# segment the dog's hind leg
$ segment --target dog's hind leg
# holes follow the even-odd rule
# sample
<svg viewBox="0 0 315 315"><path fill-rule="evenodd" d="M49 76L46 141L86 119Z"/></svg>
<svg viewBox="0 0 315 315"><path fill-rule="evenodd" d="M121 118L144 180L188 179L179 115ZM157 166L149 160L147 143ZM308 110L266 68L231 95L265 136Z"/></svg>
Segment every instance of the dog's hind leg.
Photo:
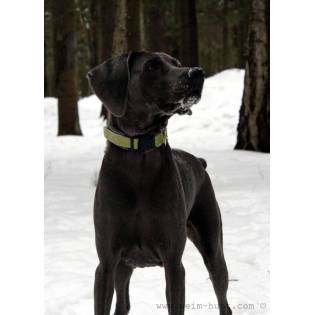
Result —
<svg viewBox="0 0 315 315"><path fill-rule="evenodd" d="M116 265L118 264L101 262L96 269L95 275L94 290L94 315L109 315L110 313L111 306L114 289L114 280Z"/></svg>
<svg viewBox="0 0 315 315"><path fill-rule="evenodd" d="M217 203L209 176L206 174L205 180L197 197L194 205L189 217L187 226L188 236L197 248L201 254L213 285L217 298L221 315L231 315L232 313L227 301L228 277L228 273L223 251L223 246L222 227L220 211Z"/></svg>
<svg viewBox="0 0 315 315"><path fill-rule="evenodd" d="M121 260L117 267L116 271L115 280L115 288L117 300L116 303L116 307L114 315L127 315L130 309L129 288L130 279L133 271L133 268L122 261Z"/></svg>

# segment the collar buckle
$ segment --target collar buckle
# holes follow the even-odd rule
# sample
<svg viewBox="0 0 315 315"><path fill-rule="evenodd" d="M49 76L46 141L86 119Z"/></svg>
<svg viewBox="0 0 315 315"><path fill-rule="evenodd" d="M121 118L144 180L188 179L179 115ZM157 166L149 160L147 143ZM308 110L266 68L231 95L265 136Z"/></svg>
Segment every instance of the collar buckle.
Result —
<svg viewBox="0 0 315 315"><path fill-rule="evenodd" d="M144 135L140 137L139 136L138 148L141 152L150 150L154 148L156 148L155 141L155 136L149 135Z"/></svg>

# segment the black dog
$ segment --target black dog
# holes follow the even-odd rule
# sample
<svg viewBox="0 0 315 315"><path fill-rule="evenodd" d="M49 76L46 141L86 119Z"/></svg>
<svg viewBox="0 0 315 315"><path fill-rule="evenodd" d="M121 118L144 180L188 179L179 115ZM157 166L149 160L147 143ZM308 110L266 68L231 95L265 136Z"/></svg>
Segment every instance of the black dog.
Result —
<svg viewBox="0 0 315 315"><path fill-rule="evenodd" d="M227 302L228 274L223 252L222 227L220 212L206 168L205 161L183 151L171 149L166 138L166 127L168 120L174 113L191 114L190 107L199 101L204 81L203 71L199 68L182 67L177 60L164 53L132 52L109 60L93 69L87 74L91 87L108 111L108 127L105 132L108 142L99 176L94 205L94 218L97 250L100 262L96 270L95 279L94 302L96 315L109 315L115 287L117 298L115 315L127 315L130 309L129 292L129 282L134 268L159 265L165 268L167 302L170 315L183 315L185 306L185 271L181 261L187 235L200 252L211 278L219 304L221 315L228 315L232 314Z"/></svg>

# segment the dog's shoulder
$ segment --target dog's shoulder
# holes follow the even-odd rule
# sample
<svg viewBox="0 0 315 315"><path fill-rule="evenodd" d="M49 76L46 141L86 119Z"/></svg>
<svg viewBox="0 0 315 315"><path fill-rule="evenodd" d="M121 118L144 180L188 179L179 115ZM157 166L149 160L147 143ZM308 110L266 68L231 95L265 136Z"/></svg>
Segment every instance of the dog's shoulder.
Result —
<svg viewBox="0 0 315 315"><path fill-rule="evenodd" d="M178 149L172 149L173 156L176 162L181 163L188 163L192 165L201 166L202 166L203 169L206 169L207 165L207 163L205 159L194 156L194 155L182 150Z"/></svg>
<svg viewBox="0 0 315 315"><path fill-rule="evenodd" d="M199 158L190 153L187 152L182 150L176 149L172 149L172 153L175 161L180 168L182 168L187 169L187 168L195 170L195 172L199 173L199 172L203 173L207 166L207 162L203 158Z"/></svg>
<svg viewBox="0 0 315 315"><path fill-rule="evenodd" d="M205 171L206 164L205 160L199 158L187 152L177 149L172 150L173 159L177 167L178 173L180 176L183 188L184 188L186 199L188 205L192 206L192 202L195 197L195 193L198 192L204 180L205 176L206 170Z"/></svg>

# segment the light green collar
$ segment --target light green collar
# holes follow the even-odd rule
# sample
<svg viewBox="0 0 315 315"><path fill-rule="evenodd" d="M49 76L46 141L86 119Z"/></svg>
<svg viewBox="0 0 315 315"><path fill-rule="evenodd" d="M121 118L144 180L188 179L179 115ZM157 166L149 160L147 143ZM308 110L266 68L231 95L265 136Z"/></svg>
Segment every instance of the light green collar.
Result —
<svg viewBox="0 0 315 315"><path fill-rule="evenodd" d="M117 133L111 130L106 126L104 129L104 135L107 140L117 146L127 150L142 151L142 152L151 150L159 147L167 142L167 133L166 129L161 131L158 135L146 135L140 136L136 138L127 137Z"/></svg>

